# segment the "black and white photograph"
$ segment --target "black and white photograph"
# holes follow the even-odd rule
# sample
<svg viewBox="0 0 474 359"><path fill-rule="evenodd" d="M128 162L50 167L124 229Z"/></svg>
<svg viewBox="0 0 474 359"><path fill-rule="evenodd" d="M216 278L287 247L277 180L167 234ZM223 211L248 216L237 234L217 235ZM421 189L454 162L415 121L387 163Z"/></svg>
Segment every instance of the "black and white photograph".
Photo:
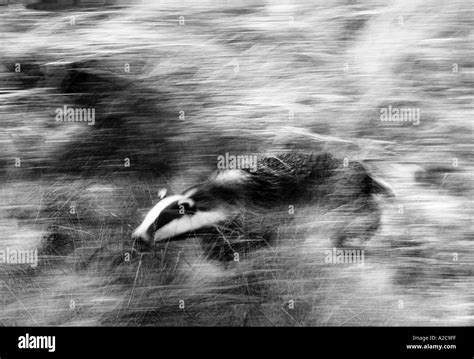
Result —
<svg viewBox="0 0 474 359"><path fill-rule="evenodd" d="M0 0L0 326L9 328L62 327L434 327L472 327L474 323L473 123L474 45L472 0L39 0ZM402 344L407 351L439 351L454 358L456 337L447 330L443 337L414 336ZM54 351L54 337L36 337L25 329L14 345L20 350Z"/></svg>

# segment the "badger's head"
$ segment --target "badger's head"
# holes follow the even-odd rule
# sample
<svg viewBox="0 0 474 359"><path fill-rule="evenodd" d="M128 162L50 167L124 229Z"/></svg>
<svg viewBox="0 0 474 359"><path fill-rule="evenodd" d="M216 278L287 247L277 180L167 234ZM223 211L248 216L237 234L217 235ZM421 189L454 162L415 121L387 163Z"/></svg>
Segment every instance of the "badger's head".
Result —
<svg viewBox="0 0 474 359"><path fill-rule="evenodd" d="M146 241L161 241L201 229L215 226L222 222L230 219L238 213L243 197L244 188L250 177L248 173L238 170L227 170L219 173L203 184L192 187L180 194L165 197L161 200L150 210L141 224L133 233L132 237Z"/></svg>

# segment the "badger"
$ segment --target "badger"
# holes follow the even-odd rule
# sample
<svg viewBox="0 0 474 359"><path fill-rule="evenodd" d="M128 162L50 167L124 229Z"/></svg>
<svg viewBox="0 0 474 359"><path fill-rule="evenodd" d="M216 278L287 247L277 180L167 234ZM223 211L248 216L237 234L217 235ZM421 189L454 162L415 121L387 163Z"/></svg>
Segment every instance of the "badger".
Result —
<svg viewBox="0 0 474 359"><path fill-rule="evenodd" d="M341 210L351 214L351 220L336 231L331 239L335 246L344 246L345 241L351 237L357 237L365 241L371 238L380 225L381 211L375 195L395 196L387 183L373 177L360 161L348 162L329 153L319 153L291 151L279 154L258 157L256 171L244 169L226 169L218 171L202 183L191 187L180 194L171 195L163 198L148 212L143 221L133 233L132 237L148 244L155 242L199 237L208 255L219 260L231 260L236 252L243 253L255 248L268 245L278 236L279 228L290 225L297 216L289 209L303 205L311 205L329 212Z"/></svg>

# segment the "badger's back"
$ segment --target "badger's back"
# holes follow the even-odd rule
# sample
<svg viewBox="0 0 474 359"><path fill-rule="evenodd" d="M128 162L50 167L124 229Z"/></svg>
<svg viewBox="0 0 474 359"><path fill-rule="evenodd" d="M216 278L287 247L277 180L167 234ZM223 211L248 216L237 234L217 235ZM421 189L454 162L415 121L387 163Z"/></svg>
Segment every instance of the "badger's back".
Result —
<svg viewBox="0 0 474 359"><path fill-rule="evenodd" d="M349 239L357 239L363 242L371 238L380 225L381 211L374 194L381 193L390 194L390 189L373 178L364 165L359 162L350 162L328 153L319 153L291 151L259 158L256 172L242 171L242 180L238 189L234 189L238 194L241 207L238 215L214 228L202 231L201 235L208 253L220 259L232 259L236 253L242 254L258 247L272 245L281 234L291 232L302 236L309 235L304 231L299 231L293 228L298 222L301 208L313 208L314 218L317 213L333 213L338 220L332 222L333 228L330 240L334 245L341 246ZM312 226L312 230L323 230L324 222L319 225Z"/></svg>
<svg viewBox="0 0 474 359"><path fill-rule="evenodd" d="M257 172L251 175L252 186L250 186L249 196L253 196L253 200L264 205L270 205L283 202L315 201L324 204L342 205L337 201L348 201L358 198L369 197L374 194L390 194L390 188L376 180L369 172L362 163L337 157L329 153L297 152L293 151L275 155L262 157L258 162Z"/></svg>

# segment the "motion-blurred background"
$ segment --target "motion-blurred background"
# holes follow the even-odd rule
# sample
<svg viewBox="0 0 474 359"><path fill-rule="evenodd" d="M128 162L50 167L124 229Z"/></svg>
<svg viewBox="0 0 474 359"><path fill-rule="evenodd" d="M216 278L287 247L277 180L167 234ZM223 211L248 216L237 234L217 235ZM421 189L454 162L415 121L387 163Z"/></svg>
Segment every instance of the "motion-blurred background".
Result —
<svg viewBox="0 0 474 359"><path fill-rule="evenodd" d="M0 249L38 249L39 266L0 264L0 325L469 325L474 324L472 172L472 97L474 62L472 1L466 0L323 1L258 0L240 1L0 1L0 58ZM214 171L217 154L263 153L293 134L316 134L350 141L358 146L330 145L332 151L343 157L365 161L372 171L392 186L397 198L383 202L382 228L367 245L364 266L325 264L322 248L330 247L324 223L316 216L313 234L299 242L291 238L271 248L256 251L251 259L225 266L207 259L196 243L169 243L149 252L138 251L129 235L158 199L160 188L176 194ZM57 108L94 108L95 123L55 121ZM381 121L381 110L388 108L419 110L419 121Z"/></svg>

